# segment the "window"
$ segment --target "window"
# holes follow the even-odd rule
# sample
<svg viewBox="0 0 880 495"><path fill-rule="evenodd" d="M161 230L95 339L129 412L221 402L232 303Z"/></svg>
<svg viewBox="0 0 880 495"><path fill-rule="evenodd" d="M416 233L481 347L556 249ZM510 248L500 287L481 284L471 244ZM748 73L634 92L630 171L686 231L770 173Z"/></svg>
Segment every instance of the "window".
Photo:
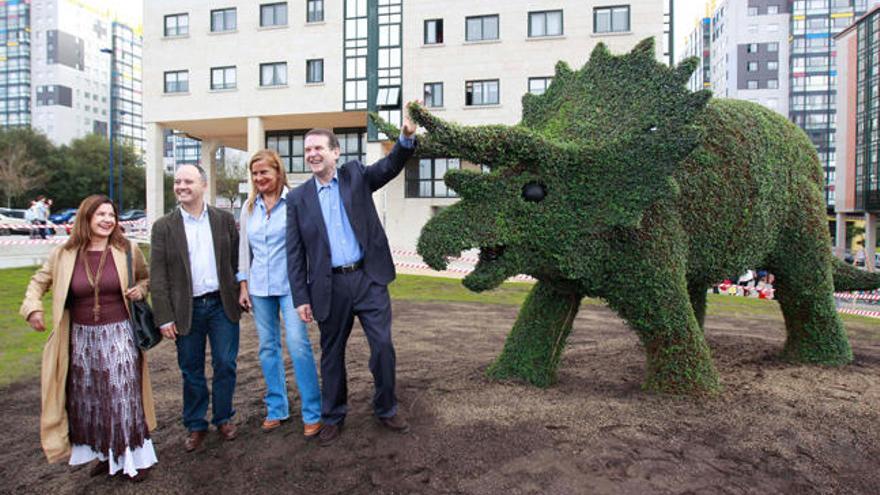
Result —
<svg viewBox="0 0 880 495"><path fill-rule="evenodd" d="M767 64L767 69L770 70L778 70L778 62L776 61L768 61Z"/></svg>
<svg viewBox="0 0 880 495"><path fill-rule="evenodd" d="M747 71L750 72L754 72L758 71L758 62L747 62Z"/></svg>
<svg viewBox="0 0 880 495"><path fill-rule="evenodd" d="M232 89L236 88L236 70L235 66L228 66L226 67L217 67L211 69L211 90Z"/></svg>
<svg viewBox="0 0 880 495"><path fill-rule="evenodd" d="M767 51L770 52L777 52L778 50L778 42L772 42L767 44Z"/></svg>
<svg viewBox="0 0 880 495"><path fill-rule="evenodd" d="M552 77L533 77L528 79L528 92L532 94L538 95L542 95L546 90L552 81Z"/></svg>
<svg viewBox="0 0 880 495"><path fill-rule="evenodd" d="M235 31L237 27L237 13L236 8L229 8L225 9L211 10L211 32Z"/></svg>
<svg viewBox="0 0 880 495"><path fill-rule="evenodd" d="M756 80L748 80L747 83L747 88L750 89L758 89L758 81Z"/></svg>
<svg viewBox="0 0 880 495"><path fill-rule="evenodd" d="M287 66L286 62L279 62L277 63L268 63L260 64L260 86L278 86L287 84Z"/></svg>
<svg viewBox="0 0 880 495"><path fill-rule="evenodd" d="M282 2L280 3L264 4L260 5L260 27L277 26L282 26L287 25L287 2Z"/></svg>
<svg viewBox="0 0 880 495"><path fill-rule="evenodd" d="M469 106L492 105L499 104L500 100L499 95L499 80L489 80L467 81L466 86L465 104Z"/></svg>
<svg viewBox="0 0 880 495"><path fill-rule="evenodd" d="M306 78L306 83L320 83L324 81L323 74L323 59L313 59L305 61L307 65L306 70L307 71Z"/></svg>
<svg viewBox="0 0 880 495"><path fill-rule="evenodd" d="M769 5L767 8L767 14L770 15L774 15L779 13L779 6L775 5Z"/></svg>
<svg viewBox="0 0 880 495"><path fill-rule="evenodd" d="M484 16L466 17L466 41L494 40L499 39L499 15L488 15Z"/></svg>
<svg viewBox="0 0 880 495"><path fill-rule="evenodd" d="M407 165L405 175L405 196L411 198L434 198L457 197L456 193L445 185L443 178L447 170L460 169L460 159L448 158L423 158Z"/></svg>
<svg viewBox="0 0 880 495"><path fill-rule="evenodd" d="M177 36L183 36L188 34L188 14L183 13L181 14L166 15L164 18L164 36L168 37Z"/></svg>
<svg viewBox="0 0 880 495"><path fill-rule="evenodd" d="M324 0L307 0L307 22L311 23L316 22L320 22L324 21Z"/></svg>
<svg viewBox="0 0 880 495"><path fill-rule="evenodd" d="M530 12L528 20L529 37L555 36L559 36L563 34L563 15L562 10L554 10L556 11Z"/></svg>
<svg viewBox="0 0 880 495"><path fill-rule="evenodd" d="M336 165L341 165L352 160L359 160L363 162L366 158L365 151L365 140L366 134L362 130L345 132L334 130L340 144L340 156Z"/></svg>
<svg viewBox="0 0 880 495"><path fill-rule="evenodd" d="M756 7L748 7L747 11L747 15L750 16L755 16L759 15L758 8Z"/></svg>
<svg viewBox="0 0 880 495"><path fill-rule="evenodd" d="M756 43L751 43L747 45L746 53L757 53L758 51L758 44Z"/></svg>
<svg viewBox="0 0 880 495"><path fill-rule="evenodd" d="M767 81L767 88L770 89L778 89L778 80L776 79L772 79Z"/></svg>
<svg viewBox="0 0 880 495"><path fill-rule="evenodd" d="M379 87L377 91L376 102L377 107L385 109L388 107L398 107L400 103L400 86L390 86L388 87Z"/></svg>
<svg viewBox="0 0 880 495"><path fill-rule="evenodd" d="M189 91L188 84L188 71L184 70L182 71L169 71L164 73L164 93L180 93Z"/></svg>
<svg viewBox="0 0 880 495"><path fill-rule="evenodd" d="M423 99L426 106L432 108L443 107L443 83L441 82L424 83L424 94Z"/></svg>
<svg viewBox="0 0 880 495"><path fill-rule="evenodd" d="M424 44L443 44L443 19L431 19L424 21Z"/></svg>
<svg viewBox="0 0 880 495"><path fill-rule="evenodd" d="M630 6L603 7L594 8L593 17L594 33L623 32L628 32L630 29Z"/></svg>
<svg viewBox="0 0 880 495"><path fill-rule="evenodd" d="M266 147L275 150L279 155L285 168L288 173L305 173L310 171L305 164L304 155L304 134L296 134L288 132L282 133L267 133L266 142Z"/></svg>

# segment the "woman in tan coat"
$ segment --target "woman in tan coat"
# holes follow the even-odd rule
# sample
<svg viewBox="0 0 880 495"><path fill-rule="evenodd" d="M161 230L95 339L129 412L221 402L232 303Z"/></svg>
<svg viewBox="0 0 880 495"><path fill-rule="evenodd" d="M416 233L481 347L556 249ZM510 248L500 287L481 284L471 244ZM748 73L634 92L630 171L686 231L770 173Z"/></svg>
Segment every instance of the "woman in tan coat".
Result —
<svg viewBox="0 0 880 495"><path fill-rule="evenodd" d="M92 195L81 202L70 239L51 253L48 260L33 276L20 311L32 328L42 332L45 328L42 298L46 291L52 291L53 331L44 348L42 366L41 444L49 461L54 462L68 458L71 466L97 460L91 471L92 476L107 473L112 475L122 471L136 481L142 480L157 461L150 434L155 425L155 415L145 357L136 346L130 324L127 300L142 300L148 292L148 275L143 255L138 247L124 237L117 222L117 212L112 202L104 195ZM129 289L126 253L130 249L135 285Z"/></svg>

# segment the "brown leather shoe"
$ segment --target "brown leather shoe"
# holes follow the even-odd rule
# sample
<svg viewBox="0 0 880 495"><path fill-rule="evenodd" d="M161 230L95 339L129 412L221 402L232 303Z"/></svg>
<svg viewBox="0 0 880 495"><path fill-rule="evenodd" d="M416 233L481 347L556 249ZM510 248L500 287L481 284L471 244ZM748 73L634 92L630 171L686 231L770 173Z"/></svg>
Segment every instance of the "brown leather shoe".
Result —
<svg viewBox="0 0 880 495"><path fill-rule="evenodd" d="M339 437L341 433L341 429L342 425L341 424L324 424L321 429L319 434L320 446L326 446L330 445L336 441Z"/></svg>
<svg viewBox="0 0 880 495"><path fill-rule="evenodd" d="M410 429L409 424L398 414L390 417L384 418L379 418L380 423L385 427L390 430L400 433L407 433Z"/></svg>
<svg viewBox="0 0 880 495"><path fill-rule="evenodd" d="M130 482L138 483L142 482L148 478L151 470L152 469L148 467L138 471L135 476L129 478Z"/></svg>
<svg viewBox="0 0 880 495"><path fill-rule="evenodd" d="M316 436L321 432L322 428L322 424L319 422L315 423L309 424L304 424L304 436L307 438L312 438Z"/></svg>
<svg viewBox="0 0 880 495"><path fill-rule="evenodd" d="M201 447L207 434L207 431L203 430L201 431L191 431L185 441L185 448L186 452L193 452Z"/></svg>
<svg viewBox="0 0 880 495"><path fill-rule="evenodd" d="M91 468L89 472L89 476L92 477L109 474L109 461L96 461Z"/></svg>
<svg viewBox="0 0 880 495"><path fill-rule="evenodd" d="M233 441L236 437L237 432L237 428L232 422L228 422L223 424L218 427L218 431L222 439L226 441Z"/></svg>
<svg viewBox="0 0 880 495"><path fill-rule="evenodd" d="M271 432L278 428L282 425L282 420L275 420L265 419L261 426L261 430L265 433Z"/></svg>

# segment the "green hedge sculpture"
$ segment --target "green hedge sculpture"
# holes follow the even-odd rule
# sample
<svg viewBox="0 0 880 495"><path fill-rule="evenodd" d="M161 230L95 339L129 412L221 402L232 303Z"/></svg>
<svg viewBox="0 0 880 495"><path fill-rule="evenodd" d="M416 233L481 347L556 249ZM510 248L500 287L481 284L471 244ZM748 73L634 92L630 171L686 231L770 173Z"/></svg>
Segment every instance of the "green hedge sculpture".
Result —
<svg viewBox="0 0 880 495"><path fill-rule="evenodd" d="M490 173L450 169L444 180L462 199L439 213L423 227L417 250L429 266L440 271L465 249L480 248L480 261L462 283L475 292L494 288L513 275L527 274L537 279L500 354L488 371L491 377L521 379L543 388L554 382L564 346L583 296L603 298L637 333L648 358L644 389L675 394L711 394L719 391L719 379L703 334L707 290L715 283L751 268L764 267L776 275L776 295L784 314L787 336L782 355L793 362L839 365L852 361L852 352L833 299L832 267L840 273L842 290L880 286L880 276L853 273L855 269L833 261L820 184L823 177L813 145L801 130L775 112L745 101L710 100L710 91L690 92L685 86L698 61L690 58L673 69L656 62L653 39L645 39L626 55L615 56L600 42L583 68L574 72L563 62L557 63L554 80L543 95L524 95L521 124L466 127L442 121L417 104L409 105L410 114L427 132L421 139L420 156L455 157L488 166ZM391 137L399 131L373 116L380 130Z"/></svg>

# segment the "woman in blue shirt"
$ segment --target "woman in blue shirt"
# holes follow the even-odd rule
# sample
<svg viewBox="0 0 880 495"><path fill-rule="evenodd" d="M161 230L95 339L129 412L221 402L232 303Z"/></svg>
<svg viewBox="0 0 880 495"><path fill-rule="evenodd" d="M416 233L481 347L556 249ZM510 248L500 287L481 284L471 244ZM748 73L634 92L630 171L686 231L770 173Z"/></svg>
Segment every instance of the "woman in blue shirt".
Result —
<svg viewBox="0 0 880 495"><path fill-rule="evenodd" d="M268 432L277 429L289 416L289 409L281 338L279 315L283 317L287 347L290 355L301 400L301 408L305 437L314 437L321 429L321 405L317 372L306 325L297 315L289 284L286 263L286 199L287 192L286 175L276 151L265 149L255 153L249 162L252 184L251 192L240 217L240 249L239 260L240 304L245 308L252 309L259 338L259 357L267 388L265 399L268 414L262 425L263 431Z"/></svg>

